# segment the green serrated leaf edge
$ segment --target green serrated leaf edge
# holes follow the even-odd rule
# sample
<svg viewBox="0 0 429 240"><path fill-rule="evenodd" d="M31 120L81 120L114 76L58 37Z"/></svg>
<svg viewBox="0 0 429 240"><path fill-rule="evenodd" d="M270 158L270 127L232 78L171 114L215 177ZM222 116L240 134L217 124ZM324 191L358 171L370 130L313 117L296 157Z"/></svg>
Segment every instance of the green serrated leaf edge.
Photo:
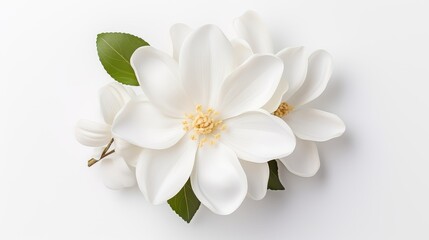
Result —
<svg viewBox="0 0 429 240"><path fill-rule="evenodd" d="M121 53L121 50L115 48L107 41L102 37L106 35L126 36L128 39L131 38L134 40L140 41L140 43L136 45L134 50L142 46L148 46L149 44L144 40L134 35L128 33L112 32L105 32L97 35L96 43L97 47L97 51L99 59L107 73L115 80L123 84L134 86L138 86L139 84L130 63L130 59L131 55L128 57ZM123 60L129 67L127 71L124 71L122 67L113 66L111 62L104 60L105 57L100 49L100 40L105 44ZM118 73L114 74L111 71L113 70L110 68L114 68L117 72L121 72L119 75L123 75L118 77Z"/></svg>
<svg viewBox="0 0 429 240"><path fill-rule="evenodd" d="M173 197L167 201L170 206L174 212L179 215L182 219L188 223L190 223L190 222L199 208L201 203L200 202L194 193L189 179L186 183L178 193ZM185 210L180 207L184 204L186 209ZM192 202L195 202L195 205L192 204Z"/></svg>

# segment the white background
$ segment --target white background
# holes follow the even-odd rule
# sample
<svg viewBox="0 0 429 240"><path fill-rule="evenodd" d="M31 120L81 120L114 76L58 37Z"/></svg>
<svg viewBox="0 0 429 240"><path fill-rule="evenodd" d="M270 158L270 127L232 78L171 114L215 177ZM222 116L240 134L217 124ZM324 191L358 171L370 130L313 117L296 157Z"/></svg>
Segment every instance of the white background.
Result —
<svg viewBox="0 0 429 240"><path fill-rule="evenodd" d="M424 0L362 0L353 2L309 0L289 1L272 0L254 1L213 0L175 1L157 0L39 1L0 0L0 239L280 239L429 239L429 160L428 153L429 135L428 96L429 68L429 2ZM156 47L169 51L169 25L181 21L195 27L208 23L217 24L232 36L232 20L248 9L257 10L270 28L277 50L290 46L306 45L311 49L323 48L331 52L335 60L335 70L328 89L315 104L321 108L338 114L346 123L347 131L342 137L319 145L322 162L321 170L314 178L301 178L289 174L285 183L287 191L270 193L261 201L246 200L236 212L228 216L217 216L202 206L190 225L186 224L171 211L168 205L154 206L147 203L137 189L114 192L103 187L96 165L90 169L85 166L92 150L77 144L73 134L74 123L81 118L99 120L97 90L111 80L98 61L95 45L96 33L111 31L129 32L142 37Z"/></svg>

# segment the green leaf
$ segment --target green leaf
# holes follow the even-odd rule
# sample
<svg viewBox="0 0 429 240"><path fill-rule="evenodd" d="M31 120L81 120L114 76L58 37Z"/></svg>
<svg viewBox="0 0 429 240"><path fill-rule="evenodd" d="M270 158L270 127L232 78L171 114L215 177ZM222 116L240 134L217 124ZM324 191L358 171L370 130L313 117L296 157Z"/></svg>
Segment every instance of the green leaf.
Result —
<svg viewBox="0 0 429 240"><path fill-rule="evenodd" d="M198 209L200 205L200 202L193 192L190 181L189 179L187 182L181 190L172 198L168 200L168 202L171 208L184 220L188 223L189 223L195 214Z"/></svg>
<svg viewBox="0 0 429 240"><path fill-rule="evenodd" d="M277 162L276 160L272 160L268 162L270 171L269 179L268 184L268 189L273 190L285 190L284 186L282 184L279 179L278 174L278 167Z"/></svg>
<svg viewBox="0 0 429 240"><path fill-rule="evenodd" d="M140 38L126 33L101 33L97 35L96 44L99 58L104 68L111 77L117 81L124 84L129 85L138 86L139 84L130 63L131 56L136 49L140 47L149 45L147 42Z"/></svg>

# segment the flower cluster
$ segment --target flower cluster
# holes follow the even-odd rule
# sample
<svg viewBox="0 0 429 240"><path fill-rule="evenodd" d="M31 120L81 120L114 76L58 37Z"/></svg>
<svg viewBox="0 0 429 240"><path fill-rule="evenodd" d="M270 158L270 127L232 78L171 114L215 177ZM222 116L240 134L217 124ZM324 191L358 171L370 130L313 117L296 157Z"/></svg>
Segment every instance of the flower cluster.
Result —
<svg viewBox="0 0 429 240"><path fill-rule="evenodd" d="M170 30L173 50L171 55L153 47L143 40L129 34L103 33L98 36L97 46L100 59L107 72L120 83L114 82L100 89L100 101L104 124L81 119L76 126L76 138L82 144L99 149L97 157L88 161L89 167L98 162L103 175L103 180L107 187L117 189L137 185L147 200L154 204L168 203L186 222L191 220L201 203L215 213L225 215L234 212L247 196L256 200L264 198L268 189L284 189L277 175L278 164L283 164L290 172L303 177L313 176L319 169L320 163L316 143L340 136L345 130L344 122L333 114L306 106L320 95L326 87L332 72L332 58L326 51L318 50L309 55L304 47L290 47L275 53L267 29L256 13L249 11L235 20L233 24L239 37L229 40L217 26L207 25L194 29L182 24L173 25ZM135 94L132 85L140 85L142 94Z"/></svg>

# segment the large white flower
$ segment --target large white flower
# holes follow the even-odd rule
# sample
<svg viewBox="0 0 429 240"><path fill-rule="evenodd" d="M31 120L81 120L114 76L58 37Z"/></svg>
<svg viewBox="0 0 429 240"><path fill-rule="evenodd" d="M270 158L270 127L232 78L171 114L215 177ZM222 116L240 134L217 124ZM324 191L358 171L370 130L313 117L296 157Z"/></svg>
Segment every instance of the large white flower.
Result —
<svg viewBox="0 0 429 240"><path fill-rule="evenodd" d="M117 114L130 99L135 94L131 91L127 91L121 84L113 82L100 89L99 94L101 111L104 119L104 123L96 122L88 120L82 120L78 121L75 130L76 139L82 144L88 146L97 148L97 157L101 156L104 149L105 155L97 165L100 165L103 182L109 189L119 189L134 186L136 182L134 173L132 169L141 150L141 148L132 145L118 138L112 139L111 125Z"/></svg>
<svg viewBox="0 0 429 240"><path fill-rule="evenodd" d="M264 198L267 192L267 185L269 178L270 172L269 168L268 163L264 162L262 163L258 163L240 160L242 166L245 172L247 178L248 186L248 191L247 195L252 199L256 200L260 200ZM172 49L173 47L172 55L175 60L179 63L179 58L182 46L185 39L193 30L188 26L182 23L178 23L173 25L170 29L170 34L172 42ZM232 39L231 42L233 49L233 66L239 66L252 55L250 48L247 43L242 40L238 39Z"/></svg>
<svg viewBox="0 0 429 240"><path fill-rule="evenodd" d="M297 175L305 177L313 176L318 170L320 166L320 162L317 148L315 142L325 141L342 135L345 130L345 126L342 120L334 114L316 109L306 107L306 104L318 97L325 89L332 73L332 58L326 51L320 50L316 51L308 58L303 47L285 48L275 55L284 62L284 70L282 78L275 93L272 98L263 108L273 113L287 122L292 129L297 138L297 146L293 153L289 157L279 158L289 171ZM241 48L244 56L250 56L252 52L255 53L273 54L274 52L271 39L268 30L257 14L252 11L248 11L234 21L234 26L239 36L249 44L241 44ZM250 49L246 47L250 45Z"/></svg>
<svg viewBox="0 0 429 240"><path fill-rule="evenodd" d="M212 211L218 214L228 214L237 209L245 197L248 189L247 180L239 159L253 163L263 163L275 158L281 158L290 154L295 146L295 138L290 128L267 112L261 109L272 96L278 85L283 69L283 63L277 57L265 55L255 55L235 69L233 47L221 31L213 25L206 25L194 31L184 38L178 62L167 54L148 46L137 49L131 57L131 63L143 90L150 101L140 100L131 100L117 117L113 125L113 134L131 143L145 148L136 167L137 182L146 199L155 204L160 204L174 196L190 177L192 187L199 200Z"/></svg>

